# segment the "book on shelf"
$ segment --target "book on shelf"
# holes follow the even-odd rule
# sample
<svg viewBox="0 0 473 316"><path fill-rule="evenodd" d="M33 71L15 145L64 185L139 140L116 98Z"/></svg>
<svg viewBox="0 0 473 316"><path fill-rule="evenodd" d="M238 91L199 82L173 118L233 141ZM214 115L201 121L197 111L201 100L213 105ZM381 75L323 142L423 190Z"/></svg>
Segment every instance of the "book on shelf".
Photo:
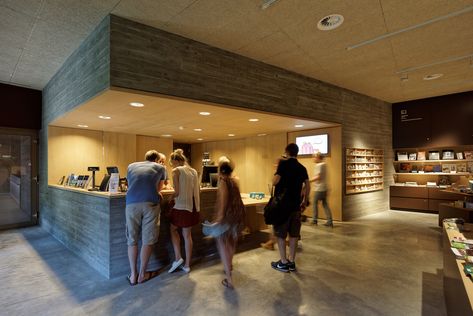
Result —
<svg viewBox="0 0 473 316"><path fill-rule="evenodd" d="M398 161L407 160L408 160L408 156L407 152L399 152L397 153Z"/></svg>
<svg viewBox="0 0 473 316"><path fill-rule="evenodd" d="M417 154L415 153L409 153L408 158L408 160L417 160Z"/></svg>
<svg viewBox="0 0 473 316"><path fill-rule="evenodd" d="M473 160L473 151L464 151L464 155L465 159L471 160L472 158Z"/></svg>
<svg viewBox="0 0 473 316"><path fill-rule="evenodd" d="M454 155L454 151L452 150L443 150L442 155L442 159L447 160L455 159Z"/></svg>
<svg viewBox="0 0 473 316"><path fill-rule="evenodd" d="M425 160L426 158L425 151L421 151L417 153L417 160Z"/></svg>
<svg viewBox="0 0 473 316"><path fill-rule="evenodd" d="M456 156L458 160L463 160L464 159L463 156L463 152L458 152L457 151Z"/></svg>
<svg viewBox="0 0 473 316"><path fill-rule="evenodd" d="M439 151L429 151L429 160L438 160L440 159L440 155Z"/></svg>

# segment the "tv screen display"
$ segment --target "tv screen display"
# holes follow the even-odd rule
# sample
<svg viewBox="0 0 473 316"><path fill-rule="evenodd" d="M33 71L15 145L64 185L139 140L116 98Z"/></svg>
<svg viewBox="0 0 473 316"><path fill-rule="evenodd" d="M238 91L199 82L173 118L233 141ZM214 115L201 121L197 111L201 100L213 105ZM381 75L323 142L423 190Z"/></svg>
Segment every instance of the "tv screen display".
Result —
<svg viewBox="0 0 473 316"><path fill-rule="evenodd" d="M328 134L321 134L317 135L313 135L296 137L296 143L299 148L299 155L311 155L315 152L319 152L322 154L328 154L329 149L328 138Z"/></svg>

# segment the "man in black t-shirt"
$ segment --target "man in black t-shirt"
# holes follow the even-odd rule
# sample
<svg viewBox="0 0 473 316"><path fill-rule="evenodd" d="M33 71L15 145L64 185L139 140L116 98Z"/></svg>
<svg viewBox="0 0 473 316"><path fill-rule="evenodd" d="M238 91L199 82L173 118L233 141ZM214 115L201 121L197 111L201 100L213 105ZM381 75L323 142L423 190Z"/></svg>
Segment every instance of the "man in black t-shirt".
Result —
<svg viewBox="0 0 473 316"><path fill-rule="evenodd" d="M296 271L295 260L295 254L297 241L300 237L301 221L301 211L306 207L310 191L310 187L308 175L306 168L298 162L297 157L299 149L296 144L291 143L286 146L285 152L288 157L286 160L281 160L273 179L273 184L275 187L275 196L285 191L284 200L284 204L289 218L283 224L277 225L273 225L274 233L277 239L280 256L280 260L276 262L271 262L271 266L275 269L283 272ZM289 257L286 256L286 246L285 239L289 233ZM304 194L301 193L304 189Z"/></svg>

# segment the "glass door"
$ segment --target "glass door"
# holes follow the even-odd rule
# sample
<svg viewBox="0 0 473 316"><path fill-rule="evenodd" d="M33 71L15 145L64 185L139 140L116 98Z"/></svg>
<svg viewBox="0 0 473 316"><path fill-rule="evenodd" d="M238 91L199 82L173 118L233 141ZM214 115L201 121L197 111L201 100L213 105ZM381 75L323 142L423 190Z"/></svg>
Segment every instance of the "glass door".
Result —
<svg viewBox="0 0 473 316"><path fill-rule="evenodd" d="M37 164L37 132L28 130L6 129L0 129L0 229L4 229L31 225L36 224L37 220L38 199Z"/></svg>

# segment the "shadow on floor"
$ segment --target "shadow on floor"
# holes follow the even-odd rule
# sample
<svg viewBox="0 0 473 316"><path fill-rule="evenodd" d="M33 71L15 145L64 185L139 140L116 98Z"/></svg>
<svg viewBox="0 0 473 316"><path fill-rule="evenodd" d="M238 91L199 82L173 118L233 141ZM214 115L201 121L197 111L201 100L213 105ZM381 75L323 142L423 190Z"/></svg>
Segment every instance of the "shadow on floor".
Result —
<svg viewBox="0 0 473 316"><path fill-rule="evenodd" d="M446 310L445 301L443 293L443 270L438 268L436 274L424 272L422 274L422 315L425 316L442 315L446 315ZM439 311L444 311L444 313L439 313Z"/></svg>

